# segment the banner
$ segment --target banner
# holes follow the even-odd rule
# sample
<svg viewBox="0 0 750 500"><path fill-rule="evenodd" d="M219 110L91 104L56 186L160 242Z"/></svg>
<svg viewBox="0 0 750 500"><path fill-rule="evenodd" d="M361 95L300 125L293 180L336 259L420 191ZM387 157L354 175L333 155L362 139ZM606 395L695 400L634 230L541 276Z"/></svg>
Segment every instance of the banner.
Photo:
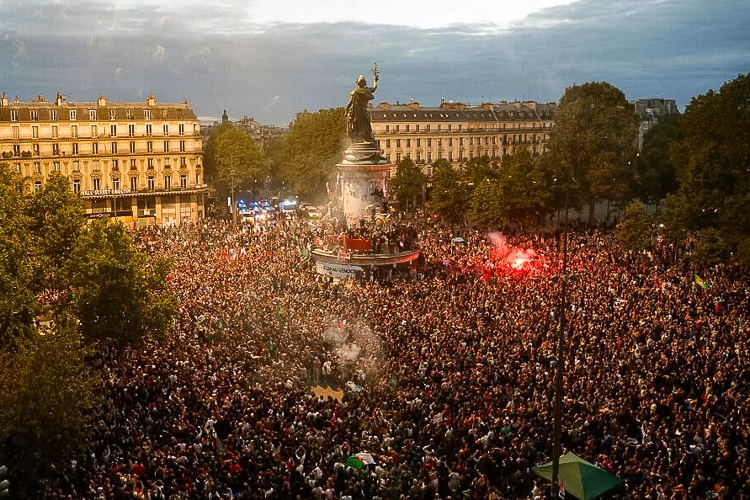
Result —
<svg viewBox="0 0 750 500"><path fill-rule="evenodd" d="M369 251L371 247L371 239L358 239L350 238L344 235L344 247L348 249L356 250L361 251Z"/></svg>
<svg viewBox="0 0 750 500"><path fill-rule="evenodd" d="M316 262L316 273L337 278L355 278L358 272L364 271L361 267L357 266L325 262Z"/></svg>

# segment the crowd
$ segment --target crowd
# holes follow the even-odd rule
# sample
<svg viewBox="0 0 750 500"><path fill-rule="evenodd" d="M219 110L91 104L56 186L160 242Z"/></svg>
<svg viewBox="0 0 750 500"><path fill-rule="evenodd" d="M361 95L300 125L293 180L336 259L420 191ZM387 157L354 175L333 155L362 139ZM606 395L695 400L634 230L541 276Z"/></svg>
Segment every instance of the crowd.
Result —
<svg viewBox="0 0 750 500"><path fill-rule="evenodd" d="M191 226L143 229L132 234L138 246L152 257L169 256L175 260L169 284L180 299L179 321L167 339L119 358L102 352L103 394L88 455L65 469L64 479L49 497L79 499L463 499L548 499L550 486L530 469L551 459L554 379L560 308L561 234L555 231L507 236L505 247L533 251L534 258L519 269L507 263L494 238L469 229L457 234L423 220L400 221L405 234L415 234L422 252L420 267L405 281L354 280L335 282L316 274L309 252L321 230L292 220L257 226L235 226L207 221ZM568 236L565 381L562 447L624 479L624 486L611 497L625 499L750 498L750 468L747 451L750 428L750 358L747 323L750 306L747 277L731 264L696 270L689 260L689 248L659 247L649 254L623 253L610 233L579 229ZM327 386L342 397L315 396L315 386Z"/></svg>

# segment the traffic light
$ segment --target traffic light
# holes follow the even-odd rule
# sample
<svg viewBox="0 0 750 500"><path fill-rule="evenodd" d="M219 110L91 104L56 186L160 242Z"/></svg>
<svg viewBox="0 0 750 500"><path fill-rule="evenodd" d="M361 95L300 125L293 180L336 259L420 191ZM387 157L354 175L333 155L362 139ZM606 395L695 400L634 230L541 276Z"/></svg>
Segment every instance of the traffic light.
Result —
<svg viewBox="0 0 750 500"><path fill-rule="evenodd" d="M10 483L9 483L8 479L4 479L8 476L8 471L7 467L3 465L4 466L0 466L0 497L4 498L9 496L9 487Z"/></svg>

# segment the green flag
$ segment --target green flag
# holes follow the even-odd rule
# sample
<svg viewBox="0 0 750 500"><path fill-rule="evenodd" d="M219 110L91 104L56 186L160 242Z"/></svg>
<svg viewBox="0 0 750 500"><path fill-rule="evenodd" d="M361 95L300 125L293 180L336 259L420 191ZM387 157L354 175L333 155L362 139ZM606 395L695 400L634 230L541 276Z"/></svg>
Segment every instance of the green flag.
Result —
<svg viewBox="0 0 750 500"><path fill-rule="evenodd" d="M364 466L364 462L355 455L351 455L348 459L347 461L347 465L353 468L354 468L358 469L363 467Z"/></svg>
<svg viewBox="0 0 750 500"><path fill-rule="evenodd" d="M702 287L704 289L705 289L709 286L704 282L704 280L700 278L696 273L695 275L695 283Z"/></svg>

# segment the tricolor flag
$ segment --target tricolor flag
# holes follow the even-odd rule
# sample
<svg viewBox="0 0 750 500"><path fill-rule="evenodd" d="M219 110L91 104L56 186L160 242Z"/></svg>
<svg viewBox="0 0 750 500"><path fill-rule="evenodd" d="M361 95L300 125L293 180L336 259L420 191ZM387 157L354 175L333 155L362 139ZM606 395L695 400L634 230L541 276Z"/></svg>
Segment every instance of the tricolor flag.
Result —
<svg viewBox="0 0 750 500"><path fill-rule="evenodd" d="M564 483L561 479L559 486L558 498L561 499L565 499L566 497L564 486Z"/></svg>
<svg viewBox="0 0 750 500"><path fill-rule="evenodd" d="M705 289L709 286L704 282L704 280L700 278L696 273L694 279L696 284L700 286L704 289Z"/></svg>

